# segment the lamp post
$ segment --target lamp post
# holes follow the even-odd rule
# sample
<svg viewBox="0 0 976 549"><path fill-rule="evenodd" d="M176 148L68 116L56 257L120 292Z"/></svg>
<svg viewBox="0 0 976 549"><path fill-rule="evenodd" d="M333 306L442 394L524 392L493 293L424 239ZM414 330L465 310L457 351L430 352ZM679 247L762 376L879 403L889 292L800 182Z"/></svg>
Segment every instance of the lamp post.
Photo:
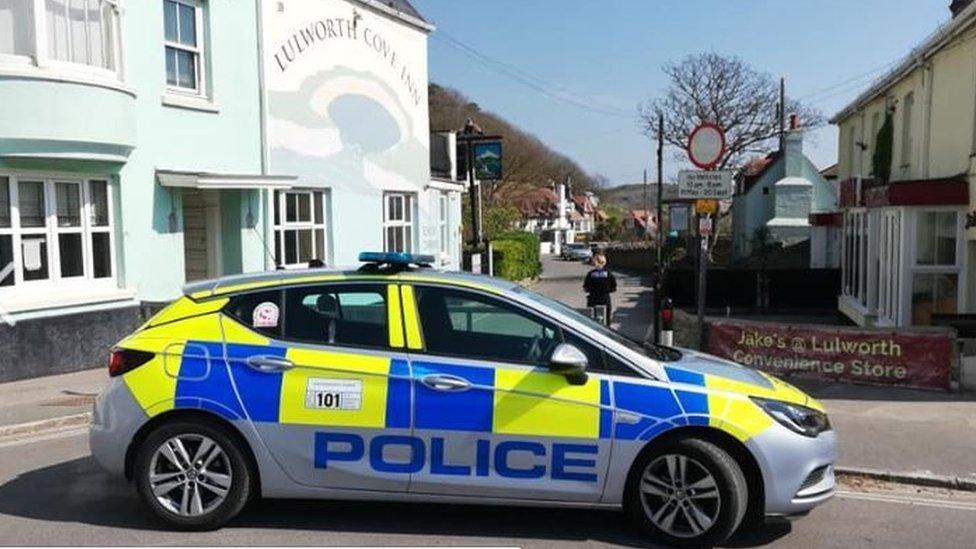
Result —
<svg viewBox="0 0 976 549"><path fill-rule="evenodd" d="M479 198L475 186L475 175L473 155L474 142L477 137L483 135L483 131L474 123L472 118L468 117L461 131L459 137L465 144L465 163L469 188L469 195L472 235L472 239L471 244L475 246L480 242L480 232L478 224L478 214L477 216Z"/></svg>

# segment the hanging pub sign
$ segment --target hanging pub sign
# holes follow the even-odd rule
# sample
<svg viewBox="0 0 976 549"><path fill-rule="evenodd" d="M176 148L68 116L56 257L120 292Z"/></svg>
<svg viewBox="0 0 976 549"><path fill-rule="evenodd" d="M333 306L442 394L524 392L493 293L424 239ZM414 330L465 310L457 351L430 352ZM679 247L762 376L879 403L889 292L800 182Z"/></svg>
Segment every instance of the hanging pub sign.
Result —
<svg viewBox="0 0 976 549"><path fill-rule="evenodd" d="M475 172L475 177L480 180L498 180L502 179L502 144L499 140L489 142L476 142L473 147L473 151Z"/></svg>

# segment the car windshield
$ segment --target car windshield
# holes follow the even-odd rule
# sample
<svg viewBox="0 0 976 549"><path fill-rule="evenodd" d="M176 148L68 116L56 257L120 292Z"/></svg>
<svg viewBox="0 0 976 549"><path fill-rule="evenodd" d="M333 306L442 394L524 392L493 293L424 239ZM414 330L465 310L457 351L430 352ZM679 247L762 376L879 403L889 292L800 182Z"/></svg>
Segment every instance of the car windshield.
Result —
<svg viewBox="0 0 976 549"><path fill-rule="evenodd" d="M514 291L547 308L553 309L590 328L620 344L632 350L657 361L672 362L680 360L683 355L679 350L649 342L641 342L630 338L598 322L561 302L547 297L519 286Z"/></svg>

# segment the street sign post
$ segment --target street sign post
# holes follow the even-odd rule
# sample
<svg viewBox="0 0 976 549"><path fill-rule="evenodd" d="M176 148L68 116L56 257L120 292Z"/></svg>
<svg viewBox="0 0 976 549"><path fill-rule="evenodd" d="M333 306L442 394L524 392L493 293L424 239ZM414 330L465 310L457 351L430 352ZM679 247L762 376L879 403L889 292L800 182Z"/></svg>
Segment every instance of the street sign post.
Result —
<svg viewBox="0 0 976 549"><path fill-rule="evenodd" d="M687 147L689 158L694 165L704 171L683 171L679 173L679 198L696 199L695 209L699 219L698 236L700 243L698 254L697 330L697 342L699 351L704 348L704 314L706 299L707 266L709 237L713 234L713 215L717 215L717 199L724 199L731 196L732 184L732 173L728 171L712 171L720 164L725 153L725 136L723 130L715 124L701 123L690 133Z"/></svg>
<svg viewBox="0 0 976 549"><path fill-rule="evenodd" d="M733 175L731 171L704 171L684 170L679 172L678 185L678 199L726 199L731 197Z"/></svg>

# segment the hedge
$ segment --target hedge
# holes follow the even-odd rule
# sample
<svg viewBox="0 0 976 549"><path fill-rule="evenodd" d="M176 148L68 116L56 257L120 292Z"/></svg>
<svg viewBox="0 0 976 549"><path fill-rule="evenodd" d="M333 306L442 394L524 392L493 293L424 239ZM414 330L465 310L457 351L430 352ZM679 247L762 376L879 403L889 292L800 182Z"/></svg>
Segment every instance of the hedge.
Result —
<svg viewBox="0 0 976 549"><path fill-rule="evenodd" d="M540 250L540 242L538 236L531 233L514 231L501 234L492 241L494 275L509 280L517 281L536 277L541 273Z"/></svg>

